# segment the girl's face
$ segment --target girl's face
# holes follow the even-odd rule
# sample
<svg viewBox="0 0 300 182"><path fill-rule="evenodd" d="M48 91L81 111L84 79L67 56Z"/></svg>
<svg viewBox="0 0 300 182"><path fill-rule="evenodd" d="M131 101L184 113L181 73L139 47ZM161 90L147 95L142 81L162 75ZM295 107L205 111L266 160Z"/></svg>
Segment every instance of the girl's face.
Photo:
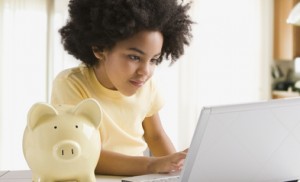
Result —
<svg viewBox="0 0 300 182"><path fill-rule="evenodd" d="M134 94L139 88L143 86L148 79L152 77L157 64L157 62L160 56L163 43L163 37L161 33L157 31L142 31L125 40L118 42L112 49L101 52L94 52L95 56L99 59L99 63L94 69L97 78L100 83L105 87L112 90L117 90L126 96L130 96Z"/></svg>

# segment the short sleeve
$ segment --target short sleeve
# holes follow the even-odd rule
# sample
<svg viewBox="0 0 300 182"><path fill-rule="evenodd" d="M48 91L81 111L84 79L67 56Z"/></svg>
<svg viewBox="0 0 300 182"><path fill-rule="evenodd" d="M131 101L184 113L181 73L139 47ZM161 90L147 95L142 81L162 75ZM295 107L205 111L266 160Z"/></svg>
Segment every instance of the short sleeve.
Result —
<svg viewBox="0 0 300 182"><path fill-rule="evenodd" d="M71 78L71 77L66 76L63 72L57 76L53 82L53 84L51 96L51 104L56 105L63 104L67 104L74 105L78 103L85 98L81 88L80 84L76 82L76 80Z"/></svg>
<svg viewBox="0 0 300 182"><path fill-rule="evenodd" d="M163 107L164 103L164 101L162 95L157 87L157 86L154 80L152 78L151 81L150 85L152 96L150 108L146 116L147 117L149 117L155 114Z"/></svg>

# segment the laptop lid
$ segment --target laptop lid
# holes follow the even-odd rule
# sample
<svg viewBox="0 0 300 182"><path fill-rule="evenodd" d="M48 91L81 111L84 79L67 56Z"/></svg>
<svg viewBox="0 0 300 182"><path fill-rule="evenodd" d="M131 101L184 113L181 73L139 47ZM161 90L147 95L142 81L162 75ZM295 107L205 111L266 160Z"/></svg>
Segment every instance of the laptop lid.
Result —
<svg viewBox="0 0 300 182"><path fill-rule="evenodd" d="M266 181L279 182L300 179L300 98L294 98L292 99L282 99L251 103L209 107L204 107L201 112L194 134L184 168L181 174L180 181L189 182L200 182L198 181L213 182L227 181L234 182L261 182Z"/></svg>

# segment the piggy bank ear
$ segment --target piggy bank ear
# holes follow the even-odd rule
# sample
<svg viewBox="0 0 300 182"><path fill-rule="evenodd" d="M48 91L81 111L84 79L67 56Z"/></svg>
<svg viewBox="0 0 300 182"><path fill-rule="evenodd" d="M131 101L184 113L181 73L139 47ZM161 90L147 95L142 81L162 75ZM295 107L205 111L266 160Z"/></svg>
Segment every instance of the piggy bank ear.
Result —
<svg viewBox="0 0 300 182"><path fill-rule="evenodd" d="M73 113L76 115L82 115L88 118L96 128L99 128L101 120L102 120L102 110L99 104L95 99L90 98L82 101L78 104L77 105L74 109Z"/></svg>
<svg viewBox="0 0 300 182"><path fill-rule="evenodd" d="M45 119L50 116L54 116L58 114L58 113L54 107L46 103L37 103L33 105L29 111L27 117L27 124L30 129L34 129L38 124L44 121L43 119Z"/></svg>

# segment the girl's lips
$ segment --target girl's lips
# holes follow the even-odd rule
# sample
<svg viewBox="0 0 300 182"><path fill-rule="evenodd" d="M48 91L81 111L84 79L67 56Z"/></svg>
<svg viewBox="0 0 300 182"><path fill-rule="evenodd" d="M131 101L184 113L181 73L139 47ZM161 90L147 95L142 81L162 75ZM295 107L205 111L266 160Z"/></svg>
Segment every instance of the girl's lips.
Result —
<svg viewBox="0 0 300 182"><path fill-rule="evenodd" d="M130 80L130 83L135 86L137 87L141 87L144 83L144 81L142 81Z"/></svg>

